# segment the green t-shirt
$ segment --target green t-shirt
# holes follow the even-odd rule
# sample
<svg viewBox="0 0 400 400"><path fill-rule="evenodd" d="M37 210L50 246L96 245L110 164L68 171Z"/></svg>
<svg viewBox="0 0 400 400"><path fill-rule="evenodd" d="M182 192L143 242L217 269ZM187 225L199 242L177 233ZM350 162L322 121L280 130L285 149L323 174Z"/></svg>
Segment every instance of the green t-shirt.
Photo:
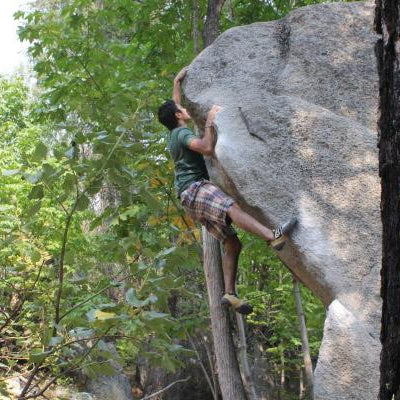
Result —
<svg viewBox="0 0 400 400"><path fill-rule="evenodd" d="M175 166L175 187L179 196L191 183L204 179L209 179L203 155L194 151L190 150L188 146L193 138L197 138L189 128L183 127L179 127L172 130L169 138L168 149L173 159Z"/></svg>

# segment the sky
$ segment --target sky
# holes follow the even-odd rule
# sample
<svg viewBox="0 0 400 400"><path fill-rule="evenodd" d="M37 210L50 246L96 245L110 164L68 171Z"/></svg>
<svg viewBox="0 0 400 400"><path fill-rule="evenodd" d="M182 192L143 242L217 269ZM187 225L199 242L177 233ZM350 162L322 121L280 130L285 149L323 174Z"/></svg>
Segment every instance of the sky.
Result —
<svg viewBox="0 0 400 400"><path fill-rule="evenodd" d="M26 65L27 61L26 50L27 44L22 44L19 40L16 32L18 24L18 21L14 21L13 14L24 6L29 1L25 0L0 0L0 75L8 75L16 72L21 65Z"/></svg>

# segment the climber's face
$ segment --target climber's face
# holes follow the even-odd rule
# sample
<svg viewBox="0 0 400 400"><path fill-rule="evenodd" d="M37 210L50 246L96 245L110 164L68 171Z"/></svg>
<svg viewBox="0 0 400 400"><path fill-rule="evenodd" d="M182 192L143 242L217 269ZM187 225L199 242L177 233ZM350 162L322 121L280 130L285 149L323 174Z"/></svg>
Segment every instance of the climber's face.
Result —
<svg viewBox="0 0 400 400"><path fill-rule="evenodd" d="M185 123L191 120L191 118L189 114L185 108L178 104L176 104L177 107L179 111L176 112L175 115L177 119Z"/></svg>

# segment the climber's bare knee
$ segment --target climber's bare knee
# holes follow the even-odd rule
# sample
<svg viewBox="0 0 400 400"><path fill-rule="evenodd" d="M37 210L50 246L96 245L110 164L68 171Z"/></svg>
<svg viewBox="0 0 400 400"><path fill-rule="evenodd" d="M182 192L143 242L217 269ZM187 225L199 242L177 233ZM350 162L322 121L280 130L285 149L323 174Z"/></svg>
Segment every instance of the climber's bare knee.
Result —
<svg viewBox="0 0 400 400"><path fill-rule="evenodd" d="M241 241L239 239L236 235L232 235L227 237L224 242L224 249L226 253L238 255L241 251L242 247Z"/></svg>
<svg viewBox="0 0 400 400"><path fill-rule="evenodd" d="M238 204L237 203L233 203L228 209L227 211L227 215L229 216L231 220L234 220L235 215L236 215L242 211Z"/></svg>

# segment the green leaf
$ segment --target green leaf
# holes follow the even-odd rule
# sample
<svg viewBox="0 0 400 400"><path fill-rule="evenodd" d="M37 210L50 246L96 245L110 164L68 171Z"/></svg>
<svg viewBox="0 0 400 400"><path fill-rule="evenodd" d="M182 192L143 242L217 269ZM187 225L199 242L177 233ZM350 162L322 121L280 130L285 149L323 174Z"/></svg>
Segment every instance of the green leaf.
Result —
<svg viewBox="0 0 400 400"><path fill-rule="evenodd" d="M161 202L156 199L147 189L143 188L140 191L140 195L142 199L150 208L151 209L155 211L162 211L164 208Z"/></svg>
<svg viewBox="0 0 400 400"><path fill-rule="evenodd" d="M70 265L72 265L74 263L76 254L74 253L76 252L72 251L67 250L65 253L64 259L64 263Z"/></svg>
<svg viewBox="0 0 400 400"><path fill-rule="evenodd" d="M167 249L165 249L158 253L155 258L157 259L162 258L169 255L174 252L175 252L177 248L174 246Z"/></svg>
<svg viewBox="0 0 400 400"><path fill-rule="evenodd" d="M140 308L143 304L143 302L136 298L136 290L133 288L129 288L131 289L128 289L125 295L125 298L128 304L136 308Z"/></svg>
<svg viewBox="0 0 400 400"><path fill-rule="evenodd" d="M156 295L152 294L150 294L150 296L144 300L139 300L136 296L136 290L133 288L129 288L131 289L128 289L125 295L126 300L128 304L136 308L140 308L151 304L155 304L156 303L158 299Z"/></svg>
<svg viewBox="0 0 400 400"><path fill-rule="evenodd" d="M29 360L32 362L36 363L40 363L44 361L52 352L53 351L41 351L41 349L35 349L30 353L29 358Z"/></svg>
<svg viewBox="0 0 400 400"><path fill-rule="evenodd" d="M78 211L82 211L86 210L89 206L90 205L90 201L88 197L85 195L83 195L79 198L78 203L76 209Z"/></svg>
<svg viewBox="0 0 400 400"><path fill-rule="evenodd" d="M16 20L24 17L24 15L25 15L23 11L18 11L13 14L14 19L16 19Z"/></svg>
<svg viewBox="0 0 400 400"><path fill-rule="evenodd" d="M55 337L51 337L49 342L49 346L52 347L56 346L61 343L65 339L61 336L57 336Z"/></svg>
<svg viewBox="0 0 400 400"><path fill-rule="evenodd" d="M32 217L36 214L37 214L40 209L42 205L41 201L36 201L25 211L24 216L27 218Z"/></svg>
<svg viewBox="0 0 400 400"><path fill-rule="evenodd" d="M100 191L102 187L103 179L104 178L100 178L91 183L91 184L87 190L87 192L88 194L93 196L94 195Z"/></svg>
<svg viewBox="0 0 400 400"><path fill-rule="evenodd" d="M158 298L156 295L152 294L148 297L147 302L148 300L149 304L155 304L157 302Z"/></svg>
<svg viewBox="0 0 400 400"><path fill-rule="evenodd" d="M118 317L115 313L109 312L105 312L101 310L97 309L92 309L86 314L89 321L93 322L97 320L102 321L113 319L117 317Z"/></svg>
<svg viewBox="0 0 400 400"><path fill-rule="evenodd" d="M41 257L41 253L39 251L35 250L33 250L30 255L31 261L35 263L39 261L40 261Z"/></svg>
<svg viewBox="0 0 400 400"><path fill-rule="evenodd" d="M40 142L36 145L36 146L34 151L32 155L32 160L35 161L40 161L46 158L48 150L46 145L44 143Z"/></svg>
<svg viewBox="0 0 400 400"><path fill-rule="evenodd" d="M161 313L153 311L147 311L143 313L143 318L147 320L163 319L164 318L168 317L169 315L165 313Z"/></svg>
<svg viewBox="0 0 400 400"><path fill-rule="evenodd" d="M34 186L28 196L29 199L42 199L44 196L44 190L42 185L38 185Z"/></svg>
<svg viewBox="0 0 400 400"><path fill-rule="evenodd" d="M92 365L92 369L98 374L104 376L114 376L117 372L115 368L109 362L103 363L105 362L97 364Z"/></svg>
<svg viewBox="0 0 400 400"><path fill-rule="evenodd" d="M63 183L62 186L65 192L68 194L75 191L76 183L76 179L74 175L73 174L69 174L67 175L66 175Z"/></svg>
<svg viewBox="0 0 400 400"><path fill-rule="evenodd" d="M43 174L42 178L44 182L48 184L52 184L54 180L57 176L57 170L51 165L47 163L45 163L41 166L43 167Z"/></svg>

